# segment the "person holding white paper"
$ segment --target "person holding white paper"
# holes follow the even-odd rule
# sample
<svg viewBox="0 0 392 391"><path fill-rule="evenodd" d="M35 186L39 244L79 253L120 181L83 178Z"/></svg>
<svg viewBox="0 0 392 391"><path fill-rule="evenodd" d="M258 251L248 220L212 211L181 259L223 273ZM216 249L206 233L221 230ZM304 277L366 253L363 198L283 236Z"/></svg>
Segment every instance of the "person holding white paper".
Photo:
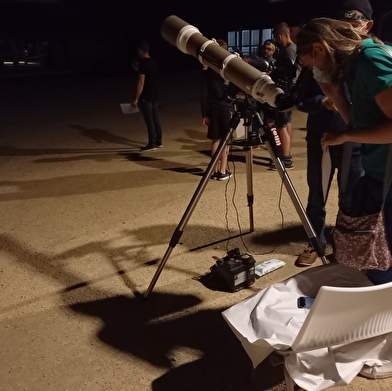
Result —
<svg viewBox="0 0 392 391"><path fill-rule="evenodd" d="M392 142L392 107L390 103L392 99L392 47L384 44L377 37L369 37L364 30L343 21L336 21L326 18L316 18L302 27L297 36L300 57L303 65L317 67L319 72L327 82L319 83L324 92L334 103L343 117L352 123L352 127L341 133L330 132L324 135L321 141L323 150L327 150L331 146L339 145L348 142L356 142L361 143L362 162L365 174L358 182L353 193L356 197L351 200L351 216L361 216L378 212L383 208L386 232L390 251L392 247L392 192L390 186L384 201L384 181L389 182L386 173L389 146ZM386 271L374 269L367 271L367 276L375 285L392 281L392 267ZM347 84L352 96L352 102L347 101L341 92L343 79Z"/></svg>
<svg viewBox="0 0 392 391"><path fill-rule="evenodd" d="M331 100L327 98L315 81L319 75L318 70L314 63L309 65L313 72L313 78L305 83L304 99L298 109L309 114L308 119L307 148L308 162L307 177L309 188L308 204L306 210L309 218L319 238L321 247L325 247L326 242L324 234L325 222L325 204L328 194L329 187L332 179L333 172L338 168L339 204L343 211L348 209L352 190L354 185L363 174L360 149L360 143L353 143L351 158L345 189L343 195L344 180L340 176L343 159L348 157L343 154L343 145L337 145L330 148L330 178L325 178L329 175L321 168L324 162L324 170L327 165L327 157L322 153L321 140L323 133L331 130L344 131L346 127L341 116L337 113L332 112L338 110ZM339 11L338 18L353 24L358 29L367 35L373 26L371 3L367 0L345 0ZM297 265L302 266L310 266L317 258L317 254L310 245L298 256ZM349 92L345 84L343 91L348 100ZM328 114L326 109L331 110Z"/></svg>
<svg viewBox="0 0 392 391"><path fill-rule="evenodd" d="M131 102L132 107L138 107L142 113L148 130L148 143L145 147L141 147L141 151L152 151L157 149L163 147L162 140L162 130L160 121L158 108L159 90L159 66L155 59L151 58L149 54L149 44L145 41L141 41L138 46L138 54L140 58L138 70L139 74L135 95Z"/></svg>
<svg viewBox="0 0 392 391"><path fill-rule="evenodd" d="M326 203L329 189L335 171L338 170L339 198L339 204L343 207L348 207L347 202L350 198L351 192L354 185L363 173L361 162L360 144L353 145L347 185L343 194L340 178L343 153L343 144L329 148L330 162L323 167L322 162L327 163L321 147L321 139L325 133L332 129L343 132L348 127L329 99L323 94L310 69L304 68L301 73L301 87L298 88L300 97L297 107L300 111L308 113L306 141L307 147L307 181L309 189L306 212L318 237L320 246L325 251L327 243L325 235ZM311 266L319 256L310 244L299 255L296 261L296 266ZM322 171L329 168L329 172Z"/></svg>

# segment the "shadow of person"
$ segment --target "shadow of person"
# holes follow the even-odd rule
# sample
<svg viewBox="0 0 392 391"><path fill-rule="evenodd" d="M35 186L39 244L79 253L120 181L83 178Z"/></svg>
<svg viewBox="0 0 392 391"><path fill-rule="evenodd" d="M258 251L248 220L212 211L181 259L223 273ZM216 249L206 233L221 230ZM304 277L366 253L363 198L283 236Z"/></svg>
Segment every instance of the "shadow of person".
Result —
<svg viewBox="0 0 392 391"><path fill-rule="evenodd" d="M174 140L182 144L181 150L198 151L201 147L205 147L209 148L205 152L201 151L205 154L210 155L210 145L211 141L206 137L207 131L203 132L193 129L185 129L185 134L186 132L187 137L179 137Z"/></svg>
<svg viewBox="0 0 392 391"><path fill-rule="evenodd" d="M140 298L131 298L124 296L118 296L95 301L83 302L70 305L71 309L78 313L99 318L103 321L103 327L98 333L99 340L121 351L129 353L155 366L168 369L172 366L169 353L175 338L169 327L180 311L191 308L202 301L196 297L189 295L181 295L158 293L152 293L146 303Z"/></svg>
<svg viewBox="0 0 392 391"><path fill-rule="evenodd" d="M221 314L223 308L208 310L191 309L202 302L198 297L191 295L180 295L165 293L151 293L147 302L142 301L139 297L129 297L122 295L108 297L108 292L97 290L92 281L84 281L79 275L68 270L66 261L73 253L65 252L49 258L46 254L31 251L9 235L0 235L1 248L14 256L17 263L25 265L29 269L59 282L64 287L51 295L59 295L68 308L81 315L101 319L103 326L97 333L98 338L107 345L167 371L163 376L153 382L153 390L160 391L169 390L173 391L194 390L212 391L227 390L239 391L256 390L246 379L251 364L240 344L225 322ZM271 369L267 362L256 371L258 391L262 385L270 386L281 382L283 371ZM126 248L109 256L117 258L127 254ZM89 246L79 249L89 254L93 249ZM27 303L10 306L7 310L16 308ZM36 297L26 303L34 302L40 298ZM108 246L101 245L102 252ZM266 370L269 376L263 376Z"/></svg>
<svg viewBox="0 0 392 391"><path fill-rule="evenodd" d="M97 143L110 143L128 145L135 145L130 139L110 133L110 132L104 129L96 128L89 128L78 125L69 125L69 127L74 129L81 130L81 135L91 139Z"/></svg>
<svg viewBox="0 0 392 391"><path fill-rule="evenodd" d="M267 243L271 245L278 245L287 244L288 241L293 242L302 242L307 240L307 235L305 230L302 225L294 225L296 226L287 227L282 229L271 231L260 233L262 234L257 234L253 236L253 243L258 244Z"/></svg>
<svg viewBox="0 0 392 391"><path fill-rule="evenodd" d="M163 159L161 154L159 157L149 156L144 155L139 152L128 152L126 153L120 153L124 158L128 160L149 168L159 169L179 173L185 173L200 176L204 175L204 170L191 164L187 165L176 166L172 161Z"/></svg>
<svg viewBox="0 0 392 391"><path fill-rule="evenodd" d="M104 324L97 337L103 342L123 352L128 353L157 367L168 369L165 374L153 382L152 389L156 391L182 391L253 390L249 375L251 368L251 362L221 315L222 309L200 311L188 314L179 311L198 304L200 300L193 296L157 293L153 293L146 302L136 299L119 296L91 302L77 303L70 306L77 313L100 318ZM262 372L268 367L269 377L263 377L262 382L257 382L257 389L262 390L262 385L269 386L280 383L283 379L282 367L277 369L269 368L270 364L266 363ZM259 369L255 372L256 377L263 376Z"/></svg>

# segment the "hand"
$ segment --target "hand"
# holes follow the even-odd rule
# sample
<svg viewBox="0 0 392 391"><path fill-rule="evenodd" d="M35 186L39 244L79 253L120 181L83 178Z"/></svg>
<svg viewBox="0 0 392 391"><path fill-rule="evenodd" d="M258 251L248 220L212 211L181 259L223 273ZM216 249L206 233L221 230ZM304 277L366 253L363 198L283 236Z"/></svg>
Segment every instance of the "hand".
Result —
<svg viewBox="0 0 392 391"><path fill-rule="evenodd" d="M333 97L337 96L338 97L342 95L344 95L344 90L342 84L336 84L319 82L318 83L324 94L325 95L332 101L334 101Z"/></svg>
<svg viewBox="0 0 392 391"><path fill-rule="evenodd" d="M331 144L331 146L338 145L342 144L348 141L346 133L325 133L322 138L321 141L321 146L323 151L326 152L328 151L328 148Z"/></svg>
<svg viewBox="0 0 392 391"><path fill-rule="evenodd" d="M137 108L138 100L139 99L135 99L131 101L131 106L135 108L136 106Z"/></svg>
<svg viewBox="0 0 392 391"><path fill-rule="evenodd" d="M332 101L334 106L336 107L343 120L348 124L350 121L351 104L347 97L345 93L344 85L340 83L335 84L319 83L324 95Z"/></svg>
<svg viewBox="0 0 392 391"><path fill-rule="evenodd" d="M326 109L331 110L335 112L338 112L338 110L334 104L333 104L332 100L328 98L324 98L322 102L323 105Z"/></svg>
<svg viewBox="0 0 392 391"><path fill-rule="evenodd" d="M210 124L210 121L208 117L203 117L203 122L202 120L203 125L207 126L207 128Z"/></svg>

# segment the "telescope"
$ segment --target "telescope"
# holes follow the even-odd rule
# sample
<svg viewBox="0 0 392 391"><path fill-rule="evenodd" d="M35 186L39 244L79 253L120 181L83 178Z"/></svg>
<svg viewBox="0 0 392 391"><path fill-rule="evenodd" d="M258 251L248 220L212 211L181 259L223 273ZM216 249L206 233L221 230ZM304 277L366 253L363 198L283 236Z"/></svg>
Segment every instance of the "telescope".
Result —
<svg viewBox="0 0 392 391"><path fill-rule="evenodd" d="M191 25L173 15L165 19L161 31L164 38L183 52L191 55L198 59L203 65L212 69L245 93L246 98L249 102L250 96L261 103L265 103L279 111L290 110L293 106L293 89L287 97L283 91L269 76L242 60L238 54L231 53L223 48L214 40L210 40L203 36L196 27ZM328 263L311 223L286 171L282 158L280 138L275 127L271 127L269 123L264 121L259 113L253 110L243 110L247 113L242 117L242 111L235 109L231 118L228 131L224 139L222 139L209 164L185 212L171 238L169 245L143 298L148 297L155 285L174 247L178 244L184 229L203 192L220 157L228 143L241 118L244 118L244 124L249 127L253 118L257 120L260 132L273 161L303 224L313 248L322 259L324 263ZM246 145L247 184L250 225L250 232L254 231L253 215L252 144ZM253 280L249 279L248 284Z"/></svg>
<svg viewBox="0 0 392 391"><path fill-rule="evenodd" d="M163 38L176 47L185 54L189 54L198 59L201 64L212 69L218 73L224 78L261 103L266 103L279 111L287 111L292 109L294 105L291 98L285 95L283 91L268 75L242 60L239 54L235 53L231 53L220 46L215 40L204 37L196 27L189 24L175 15L171 15L164 20L161 31Z"/></svg>

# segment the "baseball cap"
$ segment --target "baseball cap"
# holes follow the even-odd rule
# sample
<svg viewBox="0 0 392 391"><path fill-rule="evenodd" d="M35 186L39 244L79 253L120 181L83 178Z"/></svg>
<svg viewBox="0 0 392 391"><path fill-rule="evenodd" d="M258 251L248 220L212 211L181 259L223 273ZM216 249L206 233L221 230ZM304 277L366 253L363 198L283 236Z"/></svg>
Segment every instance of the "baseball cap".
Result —
<svg viewBox="0 0 392 391"><path fill-rule="evenodd" d="M373 11L370 2L367 0L346 0L340 8L339 15L338 13L339 18L345 19L368 20L372 20L372 13ZM351 12L355 10L359 11L363 16L363 17L353 12Z"/></svg>

